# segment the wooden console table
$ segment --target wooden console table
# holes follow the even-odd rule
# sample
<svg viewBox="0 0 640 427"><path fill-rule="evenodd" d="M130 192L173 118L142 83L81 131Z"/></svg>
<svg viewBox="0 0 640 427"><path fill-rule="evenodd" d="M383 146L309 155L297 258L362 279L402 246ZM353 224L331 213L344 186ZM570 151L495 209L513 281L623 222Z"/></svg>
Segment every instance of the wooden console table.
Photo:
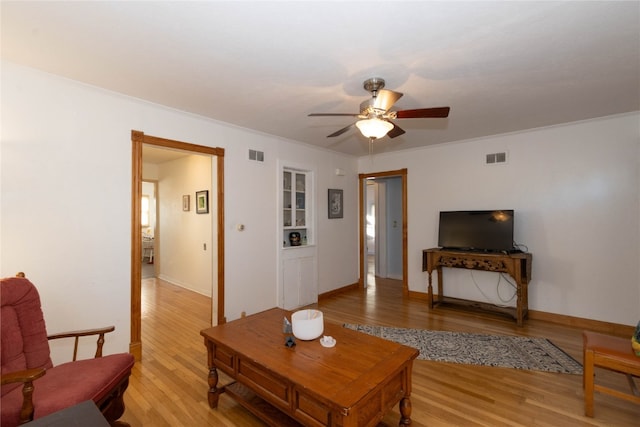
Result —
<svg viewBox="0 0 640 427"><path fill-rule="evenodd" d="M311 341L297 340L296 347L286 347L282 326L284 317L290 318L291 312L276 308L201 331L208 354L209 384L208 401L211 408L217 408L220 393L226 393L269 425L274 427L291 426L319 427L324 426L357 427L375 427L386 412L399 402L400 425L411 425L411 378L413 362L419 352L413 348L351 330L325 320L324 334L333 336L337 343L333 348L322 347L318 339ZM218 384L218 368L236 381L223 386Z"/></svg>
<svg viewBox="0 0 640 427"><path fill-rule="evenodd" d="M442 304L457 304L490 310L510 315L516 319L518 326L522 326L528 312L528 284L531 279L532 254L528 253L497 254L491 253L444 250L437 248L423 250L423 264L422 271L428 272L428 289L430 309ZM453 268L462 268L503 273L509 274L515 281L517 298L516 307L502 307L491 304L448 297L444 297L442 267ZM438 274L438 293L435 299L432 286L432 273L435 268Z"/></svg>

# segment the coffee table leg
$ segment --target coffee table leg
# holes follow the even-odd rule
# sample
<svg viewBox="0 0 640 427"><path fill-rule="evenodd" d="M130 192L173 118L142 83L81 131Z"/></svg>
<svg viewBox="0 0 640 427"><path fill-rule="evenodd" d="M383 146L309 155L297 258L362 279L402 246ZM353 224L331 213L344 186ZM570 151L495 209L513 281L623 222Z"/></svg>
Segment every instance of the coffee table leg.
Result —
<svg viewBox="0 0 640 427"><path fill-rule="evenodd" d="M220 391L217 387L218 379L218 375L217 371L215 367L211 367L209 370L208 379L209 390L208 391L208 403L211 408L217 408Z"/></svg>
<svg viewBox="0 0 640 427"><path fill-rule="evenodd" d="M399 426L407 426L411 424L411 418L410 420L412 409L411 402L409 397L405 396L400 400L399 407L400 412L401 416Z"/></svg>

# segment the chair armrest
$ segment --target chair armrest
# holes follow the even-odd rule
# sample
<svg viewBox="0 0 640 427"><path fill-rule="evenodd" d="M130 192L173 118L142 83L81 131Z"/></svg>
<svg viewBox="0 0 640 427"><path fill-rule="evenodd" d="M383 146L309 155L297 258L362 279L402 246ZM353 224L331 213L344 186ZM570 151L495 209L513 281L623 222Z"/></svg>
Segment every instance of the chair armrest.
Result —
<svg viewBox="0 0 640 427"><path fill-rule="evenodd" d="M49 340L53 339L73 337L87 336L94 335L103 334L111 332L115 330L115 326L110 326L102 328L82 330L76 331L71 331L48 335Z"/></svg>
<svg viewBox="0 0 640 427"><path fill-rule="evenodd" d="M33 420L34 413L33 396L34 386L32 382L46 374L46 370L42 368L34 368L25 370L13 372L1 375L1 385L19 382L23 383L22 393L23 399L19 417L20 424L22 424Z"/></svg>
<svg viewBox="0 0 640 427"><path fill-rule="evenodd" d="M77 357L77 353L78 343L80 337L87 336L98 335L97 348L94 358L102 357L102 350L104 342L104 335L115 330L115 326L108 326L103 328L82 330L65 332L50 335L46 338L49 340L64 338L75 338L73 357L73 361L75 361Z"/></svg>
<svg viewBox="0 0 640 427"><path fill-rule="evenodd" d="M22 393L23 397L23 400L19 416L20 424L22 424L33 420L34 413L33 396L34 386L32 382L46 374L46 370L42 368L34 368L26 370L17 371L1 375L1 385L19 382L23 383Z"/></svg>
<svg viewBox="0 0 640 427"><path fill-rule="evenodd" d="M46 372L46 370L42 368L35 368L31 369L23 370L4 374L2 374L1 379L1 385L19 382L26 383L31 382L38 378L42 377Z"/></svg>

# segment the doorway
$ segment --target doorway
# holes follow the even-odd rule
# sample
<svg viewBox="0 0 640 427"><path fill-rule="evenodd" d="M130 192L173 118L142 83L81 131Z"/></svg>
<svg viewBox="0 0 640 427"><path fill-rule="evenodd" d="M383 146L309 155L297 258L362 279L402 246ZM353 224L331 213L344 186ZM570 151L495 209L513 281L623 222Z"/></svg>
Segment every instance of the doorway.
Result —
<svg viewBox="0 0 640 427"><path fill-rule="evenodd" d="M401 280L404 293L408 294L407 255L408 238L407 233L407 169L365 174L359 174L360 214L360 273L359 286L363 289L374 282L375 278L369 272L372 263L375 275ZM394 256L400 258L394 260Z"/></svg>
<svg viewBox="0 0 640 427"><path fill-rule="evenodd" d="M141 264L142 242L141 211L142 189L142 149L144 144L212 156L212 163L215 163L215 175L212 179L212 186L213 190L212 201L215 196L215 207L213 202L211 212L215 216L212 220L215 224L216 253L212 257L218 262L214 262L216 289L211 299L217 303L211 307L212 321L216 320L217 324L225 323L224 306L224 149L201 146L178 141L165 139L146 135L142 132L133 130L131 134L132 144L132 198L131 202L132 210L131 255L131 333L130 352L137 360L141 360L142 355L141 320Z"/></svg>
<svg viewBox="0 0 640 427"><path fill-rule="evenodd" d="M158 224L158 210L159 206L158 199L158 181L154 180L144 179L142 183L141 218L142 238L141 271L142 279L153 278L157 276L156 271L155 255L157 254L157 242L159 241ZM146 161L143 154L143 160Z"/></svg>

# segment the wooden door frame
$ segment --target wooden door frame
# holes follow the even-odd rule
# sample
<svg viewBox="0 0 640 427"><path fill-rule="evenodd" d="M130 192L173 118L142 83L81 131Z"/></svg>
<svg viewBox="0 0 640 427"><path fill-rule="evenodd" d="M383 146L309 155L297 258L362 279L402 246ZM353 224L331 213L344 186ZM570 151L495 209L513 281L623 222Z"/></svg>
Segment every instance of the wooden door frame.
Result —
<svg viewBox="0 0 640 427"><path fill-rule="evenodd" d="M365 187L365 181L370 178L395 177L400 177L402 181L402 278L403 294L409 295L408 280L408 223L407 208L408 204L407 189L407 168L402 169L382 172L370 173L363 173L359 174L359 207L360 211L359 222L359 255L360 259L359 272L359 288L364 289L365 276L367 273L366 268L366 224Z"/></svg>
<svg viewBox="0 0 640 427"><path fill-rule="evenodd" d="M142 131L131 130L132 148L132 159L131 240L131 334L129 350L136 360L141 360L142 356L141 321L141 264L139 260L142 248L141 234L142 230L140 218L141 214L142 179L142 150L143 144L153 145L166 148L175 149L216 156L217 162L217 245L217 302L218 324L225 323L224 306L224 279L225 275L224 264L224 243L225 239L224 216L224 149L203 146L146 135Z"/></svg>

